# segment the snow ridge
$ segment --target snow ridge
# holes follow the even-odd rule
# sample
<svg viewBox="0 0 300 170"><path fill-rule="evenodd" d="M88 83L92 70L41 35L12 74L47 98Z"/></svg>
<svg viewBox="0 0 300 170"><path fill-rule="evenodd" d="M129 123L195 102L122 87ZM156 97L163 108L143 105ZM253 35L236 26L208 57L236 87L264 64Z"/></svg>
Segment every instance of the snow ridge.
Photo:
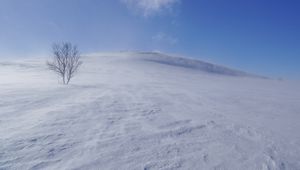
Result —
<svg viewBox="0 0 300 170"><path fill-rule="evenodd" d="M205 72L223 75L236 76L245 76L249 77L266 78L266 77L261 76L252 74L242 71L237 70L214 64L206 62L196 59L181 57L177 57L161 53L155 52L140 52L136 54L139 55L143 58L144 61L155 62L157 63L169 65L182 67L187 68L200 70Z"/></svg>

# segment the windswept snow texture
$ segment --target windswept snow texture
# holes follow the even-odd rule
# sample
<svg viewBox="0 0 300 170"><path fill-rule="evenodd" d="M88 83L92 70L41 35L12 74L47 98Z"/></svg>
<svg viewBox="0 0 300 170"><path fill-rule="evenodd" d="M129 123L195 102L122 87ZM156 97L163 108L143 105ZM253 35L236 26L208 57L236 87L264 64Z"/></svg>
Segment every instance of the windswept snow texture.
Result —
<svg viewBox="0 0 300 170"><path fill-rule="evenodd" d="M44 59L37 59L18 61L0 61L0 169L106 169L143 170L162 169L185 169L264 170L300 170L300 86L299 82L273 80L260 78L241 72L195 60L172 57L156 53L113 53L91 55L83 58L84 62L78 74L68 86L58 84L58 77L46 69Z"/></svg>

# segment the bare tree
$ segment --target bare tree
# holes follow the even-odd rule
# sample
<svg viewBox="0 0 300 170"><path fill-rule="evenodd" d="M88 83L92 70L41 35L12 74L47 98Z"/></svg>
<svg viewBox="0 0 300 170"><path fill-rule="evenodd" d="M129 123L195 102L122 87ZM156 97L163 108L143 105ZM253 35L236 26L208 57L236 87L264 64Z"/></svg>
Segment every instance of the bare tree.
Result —
<svg viewBox="0 0 300 170"><path fill-rule="evenodd" d="M53 50L53 57L52 61L47 61L47 64L48 68L56 73L62 78L63 84L68 84L78 70L78 69L82 63L80 60L81 57L79 52L76 46L71 44L72 43L63 43L59 44L55 43L52 48Z"/></svg>

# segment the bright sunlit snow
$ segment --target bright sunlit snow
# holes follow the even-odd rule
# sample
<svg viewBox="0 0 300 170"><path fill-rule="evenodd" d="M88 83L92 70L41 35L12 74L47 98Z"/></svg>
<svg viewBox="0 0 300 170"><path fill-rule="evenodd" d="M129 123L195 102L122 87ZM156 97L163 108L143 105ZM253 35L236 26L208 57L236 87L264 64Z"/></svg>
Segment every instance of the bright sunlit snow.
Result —
<svg viewBox="0 0 300 170"><path fill-rule="evenodd" d="M83 64L78 73L68 86L60 84L58 77L46 68L45 59L9 60L0 62L0 169L129 169L133 170L166 169L238 169L242 170L265 169L300 169L300 82L282 81L265 78L196 60L173 57L157 53L125 53L117 53L95 54L83 57Z"/></svg>

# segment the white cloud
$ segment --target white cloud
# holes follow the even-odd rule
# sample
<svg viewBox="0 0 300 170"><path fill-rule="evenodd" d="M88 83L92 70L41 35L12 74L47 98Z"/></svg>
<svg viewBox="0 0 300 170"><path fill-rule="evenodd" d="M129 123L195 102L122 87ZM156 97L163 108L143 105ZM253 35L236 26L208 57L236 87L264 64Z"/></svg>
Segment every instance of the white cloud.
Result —
<svg viewBox="0 0 300 170"><path fill-rule="evenodd" d="M136 12L142 13L143 16L146 17L155 15L162 12L162 11L166 11L171 12L174 6L175 5L181 1L179 0L121 0L121 2L125 3L129 9L133 10Z"/></svg>
<svg viewBox="0 0 300 170"><path fill-rule="evenodd" d="M169 35L163 32L160 32L158 33L152 37L152 40L156 42L166 43L169 44L174 45L178 43L178 39L175 37Z"/></svg>

